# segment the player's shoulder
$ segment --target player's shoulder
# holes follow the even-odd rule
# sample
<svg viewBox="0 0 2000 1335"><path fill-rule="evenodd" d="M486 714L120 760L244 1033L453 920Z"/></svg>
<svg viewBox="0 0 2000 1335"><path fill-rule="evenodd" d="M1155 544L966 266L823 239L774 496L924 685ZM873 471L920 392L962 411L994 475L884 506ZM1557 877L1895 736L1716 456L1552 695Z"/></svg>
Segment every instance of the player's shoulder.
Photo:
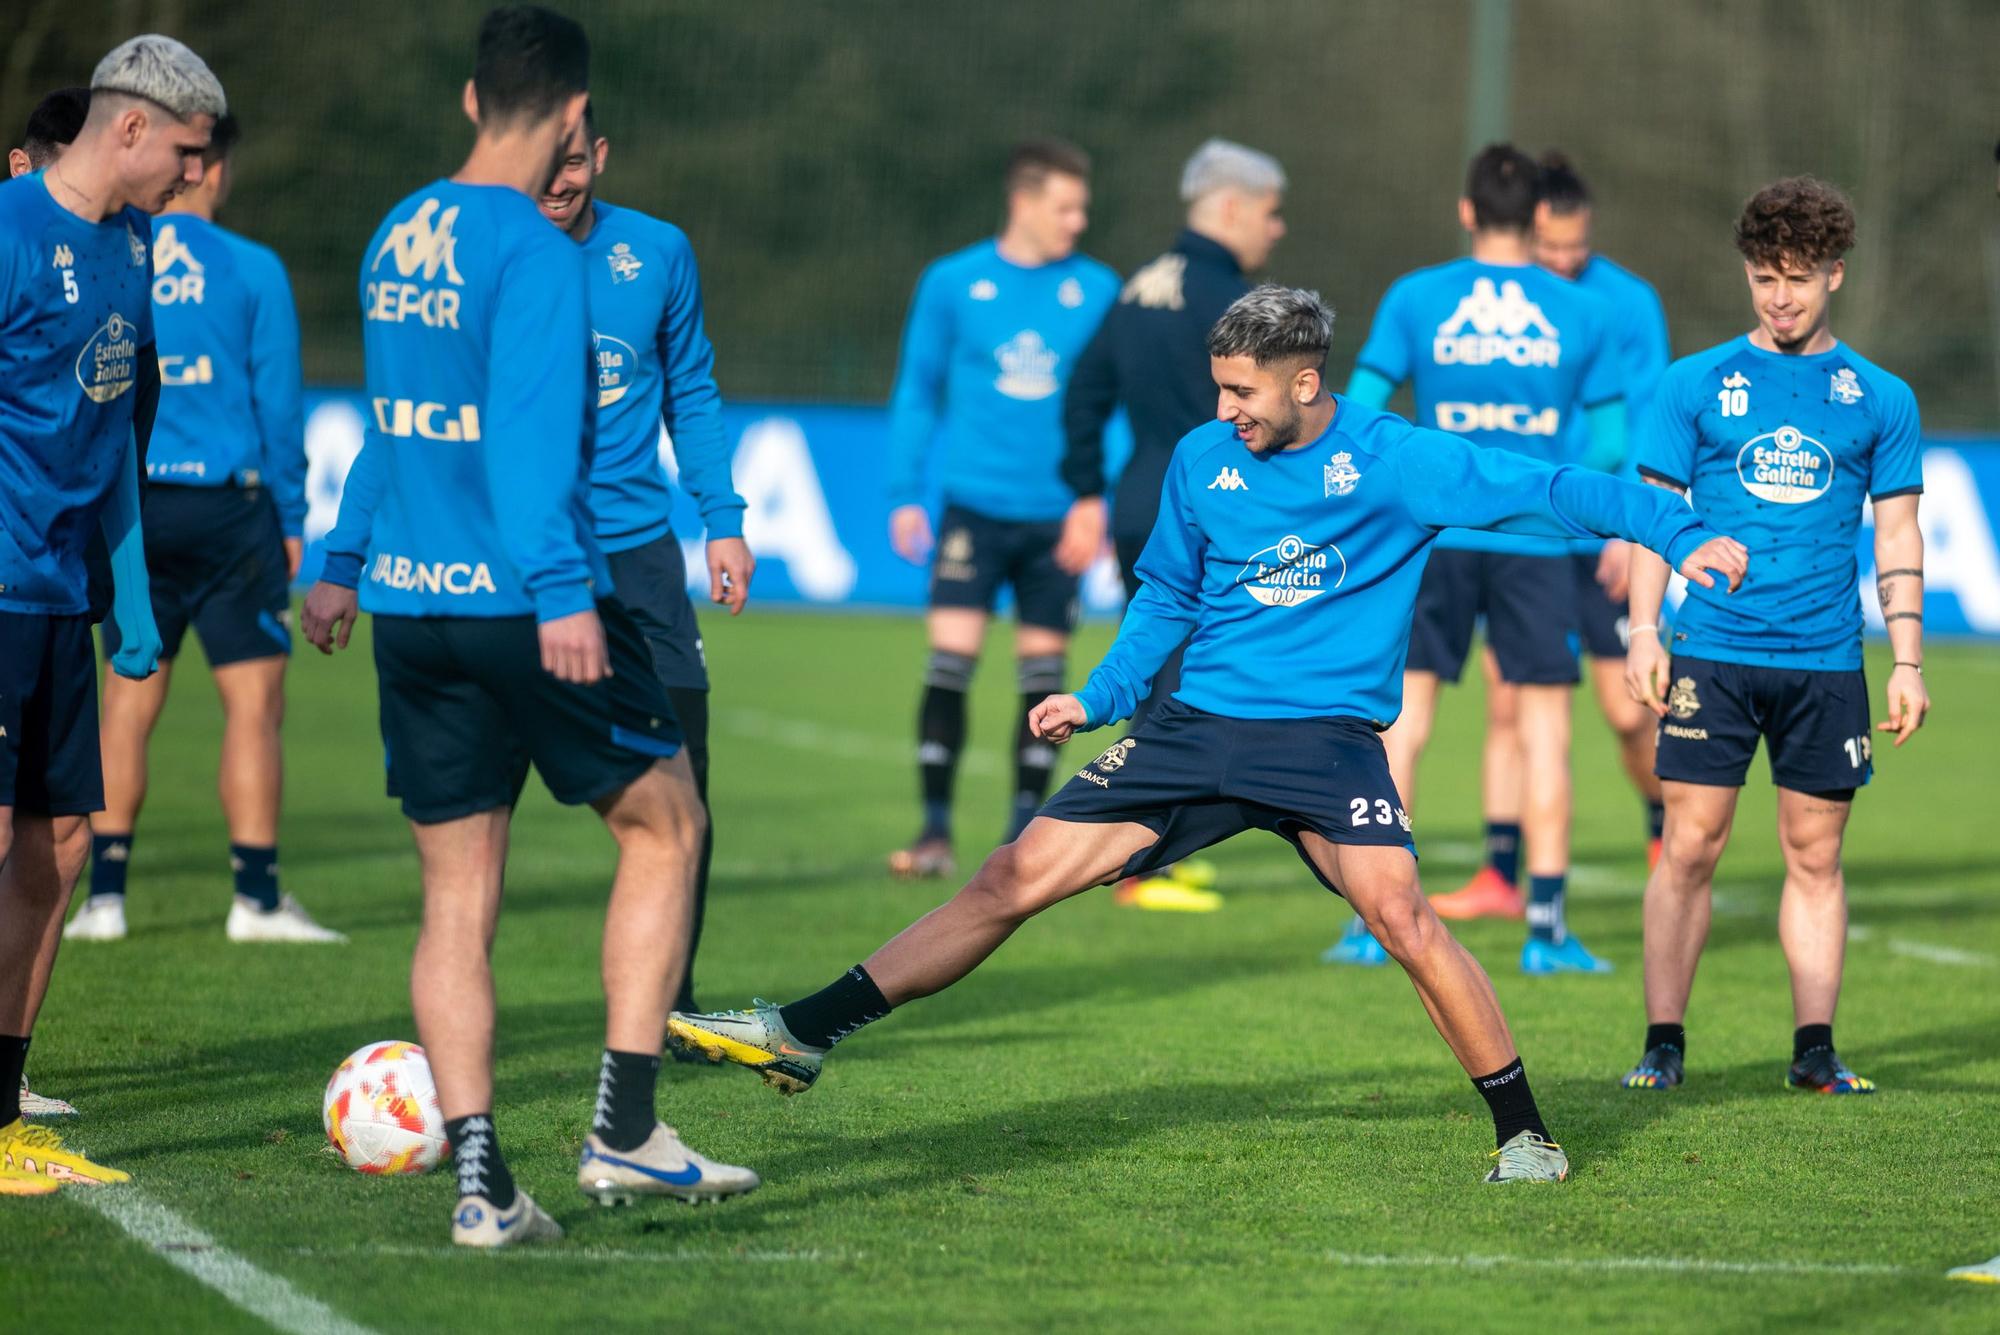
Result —
<svg viewBox="0 0 2000 1335"><path fill-rule="evenodd" d="M1468 258L1460 257L1407 271L1392 281L1385 293L1385 303L1389 298L1415 295L1454 285L1469 277L1477 265Z"/></svg>
<svg viewBox="0 0 2000 1335"><path fill-rule="evenodd" d="M218 224L210 224L218 242L245 271L260 277L285 277L286 270L282 259L272 247Z"/></svg>
<svg viewBox="0 0 2000 1335"><path fill-rule="evenodd" d="M1615 300L1642 300L1657 305L1661 302L1656 289L1651 282L1629 268L1602 254L1594 254L1579 277L1579 285L1585 289Z"/></svg>
<svg viewBox="0 0 2000 1335"><path fill-rule="evenodd" d="M1113 268L1091 256L1080 252L1068 258L1069 275L1076 277L1089 288L1100 294L1111 294L1121 286L1122 280Z"/></svg>
<svg viewBox="0 0 2000 1335"><path fill-rule="evenodd" d="M925 271L926 276L951 277L981 273L999 263L997 243L992 237L983 239L938 257L928 264Z"/></svg>
<svg viewBox="0 0 2000 1335"><path fill-rule="evenodd" d="M663 257L674 258L693 253L692 243L683 229L672 222L630 207L598 200L593 204L600 216L592 240L612 244L623 242L634 245L643 245Z"/></svg>
<svg viewBox="0 0 2000 1335"><path fill-rule="evenodd" d="M1230 423L1219 418L1204 423L1187 432L1176 444L1172 458L1172 466L1177 469L1190 472L1198 469L1203 460L1229 447L1240 447L1235 429Z"/></svg>
<svg viewBox="0 0 2000 1335"><path fill-rule="evenodd" d="M1833 388L1829 392L1838 402L1851 393L1858 398L1872 394L1876 397L1878 412L1894 408L1912 409L1916 403L1916 396L1910 385L1900 377L1874 363L1844 342L1839 345L1839 356L1833 375L1836 381L1850 378L1846 373L1850 373L1859 393Z"/></svg>
<svg viewBox="0 0 2000 1335"><path fill-rule="evenodd" d="M1338 395L1334 430L1343 438L1345 448L1373 458L1391 458L1417 428L1401 416L1384 408L1375 407Z"/></svg>
<svg viewBox="0 0 2000 1335"><path fill-rule="evenodd" d="M1744 336L1740 335L1672 361L1661 377L1660 392L1679 391L1698 386L1708 376L1726 372L1734 363L1754 361L1755 357Z"/></svg>

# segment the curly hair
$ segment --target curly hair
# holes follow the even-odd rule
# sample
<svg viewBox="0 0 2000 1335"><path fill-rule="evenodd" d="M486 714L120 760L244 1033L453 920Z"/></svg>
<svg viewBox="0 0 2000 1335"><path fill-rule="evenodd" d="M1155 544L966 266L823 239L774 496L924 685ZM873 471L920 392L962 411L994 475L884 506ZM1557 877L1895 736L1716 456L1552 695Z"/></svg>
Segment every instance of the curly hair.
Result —
<svg viewBox="0 0 2000 1335"><path fill-rule="evenodd" d="M1735 244L1742 255L1754 265L1775 265L1785 261L1812 266L1841 258L1855 243L1856 220L1852 206L1845 194L1832 184L1810 176L1787 177L1764 188L1749 200L1735 226Z"/></svg>

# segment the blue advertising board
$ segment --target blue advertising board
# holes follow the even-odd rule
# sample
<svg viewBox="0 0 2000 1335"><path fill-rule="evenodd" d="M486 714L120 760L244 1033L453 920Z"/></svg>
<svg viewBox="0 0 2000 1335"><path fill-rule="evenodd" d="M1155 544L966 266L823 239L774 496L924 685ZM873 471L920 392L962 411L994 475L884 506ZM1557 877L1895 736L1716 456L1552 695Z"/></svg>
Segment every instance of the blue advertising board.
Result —
<svg viewBox="0 0 2000 1335"><path fill-rule="evenodd" d="M920 607L926 594L926 571L899 559L889 545L888 505L883 482L887 413L880 407L729 404L723 418L735 444L734 478L747 503L745 534L759 561L753 594L757 602L835 607ZM2000 636L2000 551L1995 551L1995 518L2000 516L2000 439L1927 440L1922 522L1926 538L1926 628L1932 634ZM317 541L332 524L348 467L360 446L365 402L356 392L314 391L307 394L308 554L302 577L310 579L318 564ZM1123 602L1115 565L1106 558L1090 571L1083 586L1086 612L1113 614ZM679 496L673 522L689 550L690 580L705 593L698 512L685 496ZM1864 527L1859 557L1866 590L1873 567L1871 529ZM1880 609L1863 597L1869 630L1880 632ZM673 472L672 449L662 433L662 461Z"/></svg>

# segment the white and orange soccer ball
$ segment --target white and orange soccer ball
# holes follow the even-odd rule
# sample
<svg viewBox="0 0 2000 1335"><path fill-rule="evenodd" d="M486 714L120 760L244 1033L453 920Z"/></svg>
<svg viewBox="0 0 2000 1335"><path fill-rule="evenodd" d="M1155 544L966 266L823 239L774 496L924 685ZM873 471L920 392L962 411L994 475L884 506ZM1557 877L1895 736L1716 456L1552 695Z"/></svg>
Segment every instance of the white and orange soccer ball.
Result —
<svg viewBox="0 0 2000 1335"><path fill-rule="evenodd" d="M424 1050L412 1042L384 1041L359 1048L339 1065L326 1086L322 1118L330 1142L352 1168L367 1174L384 1175L422 1173L434 1167L446 1153L447 1145L439 1098Z"/></svg>

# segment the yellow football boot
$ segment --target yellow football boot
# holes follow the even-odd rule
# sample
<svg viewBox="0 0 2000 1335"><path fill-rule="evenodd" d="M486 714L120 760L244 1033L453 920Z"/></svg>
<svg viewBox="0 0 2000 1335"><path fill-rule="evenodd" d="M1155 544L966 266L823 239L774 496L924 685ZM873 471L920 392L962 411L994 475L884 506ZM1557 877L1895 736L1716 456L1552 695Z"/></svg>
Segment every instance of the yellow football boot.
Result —
<svg viewBox="0 0 2000 1335"><path fill-rule="evenodd" d="M103 1186L127 1182L131 1178L125 1172L94 1163L81 1153L65 1148L59 1134L51 1128L16 1121L0 1129L0 1173L41 1176L60 1184Z"/></svg>

